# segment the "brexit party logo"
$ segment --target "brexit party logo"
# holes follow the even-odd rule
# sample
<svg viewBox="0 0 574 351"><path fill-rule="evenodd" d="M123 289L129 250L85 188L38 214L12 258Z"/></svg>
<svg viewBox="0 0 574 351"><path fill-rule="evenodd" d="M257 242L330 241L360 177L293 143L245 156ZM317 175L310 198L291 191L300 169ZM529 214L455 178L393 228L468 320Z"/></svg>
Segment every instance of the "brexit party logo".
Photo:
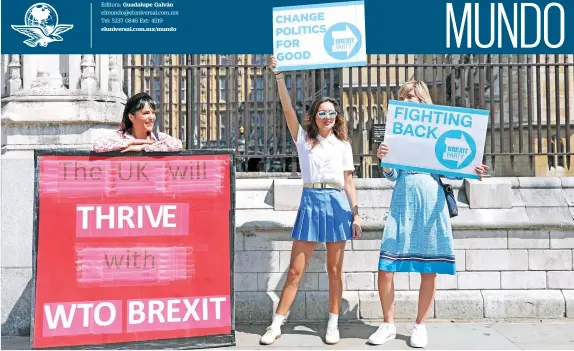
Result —
<svg viewBox="0 0 574 351"><path fill-rule="evenodd" d="M25 25L10 25L13 29L29 38L24 41L25 44L31 47L36 47L38 46L45 47L50 43L63 41L61 34L73 28L73 25L65 24L59 24L59 20L58 15L54 7L46 3L36 3L27 10L24 17L24 21Z"/></svg>

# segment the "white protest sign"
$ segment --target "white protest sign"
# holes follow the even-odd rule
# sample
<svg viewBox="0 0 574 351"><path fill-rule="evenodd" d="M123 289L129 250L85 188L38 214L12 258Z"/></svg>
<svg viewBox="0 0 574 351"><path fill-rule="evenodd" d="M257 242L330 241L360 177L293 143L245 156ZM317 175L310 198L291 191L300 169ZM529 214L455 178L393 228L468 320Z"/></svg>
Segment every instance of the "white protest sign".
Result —
<svg viewBox="0 0 574 351"><path fill-rule="evenodd" d="M380 164L385 167L424 172L456 177L479 179L473 168L482 164L483 153L490 111L483 110L397 101L389 101L384 142L389 147L389 152Z"/></svg>
<svg viewBox="0 0 574 351"><path fill-rule="evenodd" d="M362 66L367 65L365 30L365 16L364 1L343 2L283 7L273 7L273 53L277 60L277 71L288 71L310 69Z"/></svg>

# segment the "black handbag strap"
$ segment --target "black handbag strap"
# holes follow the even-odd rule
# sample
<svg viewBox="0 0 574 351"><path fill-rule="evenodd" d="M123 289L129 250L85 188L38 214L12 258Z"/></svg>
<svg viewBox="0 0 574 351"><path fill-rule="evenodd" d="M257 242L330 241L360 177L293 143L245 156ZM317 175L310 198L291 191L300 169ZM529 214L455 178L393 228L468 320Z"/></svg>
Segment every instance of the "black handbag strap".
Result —
<svg viewBox="0 0 574 351"><path fill-rule="evenodd" d="M441 179L442 177L442 176L437 174L437 180L440 185L444 187L444 185Z"/></svg>

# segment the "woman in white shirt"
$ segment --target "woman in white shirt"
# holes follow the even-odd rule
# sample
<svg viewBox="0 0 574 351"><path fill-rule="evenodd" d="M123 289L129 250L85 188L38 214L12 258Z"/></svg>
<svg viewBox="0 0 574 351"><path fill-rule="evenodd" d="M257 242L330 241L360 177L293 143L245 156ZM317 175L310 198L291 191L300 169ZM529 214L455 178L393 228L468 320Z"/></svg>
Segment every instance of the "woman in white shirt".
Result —
<svg viewBox="0 0 574 351"><path fill-rule="evenodd" d="M336 100L326 97L316 99L310 106L303 126L299 125L282 73L274 71L277 82L280 99L288 128L297 148L299 161L304 185L299 209L292 233L293 243L288 273L279 303L272 322L261 339L261 343L267 345L272 344L281 334L281 327L290 309L307 266L318 242L326 243L327 255L327 267L329 282L329 319L326 331L325 342L332 345L339 341L338 320L343 289L342 278L342 265L346 241L360 235L361 231L355 188L352 175L354 170L352 149L347 137L347 126ZM270 69L276 68L276 60L272 56L270 64Z"/></svg>

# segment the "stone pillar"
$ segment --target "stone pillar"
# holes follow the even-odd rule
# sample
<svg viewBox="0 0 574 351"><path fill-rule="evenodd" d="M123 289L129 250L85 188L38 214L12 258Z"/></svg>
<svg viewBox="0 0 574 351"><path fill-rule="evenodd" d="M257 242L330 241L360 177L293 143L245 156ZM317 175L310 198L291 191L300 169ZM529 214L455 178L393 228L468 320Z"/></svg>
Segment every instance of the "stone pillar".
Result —
<svg viewBox="0 0 574 351"><path fill-rule="evenodd" d="M64 89L62 76L59 69L59 55L41 55L38 58L38 62L36 78L32 83L32 92L38 94L50 94Z"/></svg>
<svg viewBox="0 0 574 351"><path fill-rule="evenodd" d="M130 70L122 70L123 72L122 87L124 94L131 94L132 78L130 72ZM123 64L132 65L133 63L133 59L134 55L125 55L125 64L122 58L118 64L121 66L125 65Z"/></svg>
<svg viewBox="0 0 574 351"><path fill-rule="evenodd" d="M22 83L21 68L22 68L20 59L20 55L10 55L10 62L8 65L8 77L9 77L7 89L7 95L15 94L17 92L22 89Z"/></svg>
<svg viewBox="0 0 574 351"><path fill-rule="evenodd" d="M1 119L2 123L1 188L1 201L2 287L1 313L2 317L2 335L28 335L30 331L32 272L32 249L34 194L34 165L33 150L38 149L63 148L89 148L95 138L101 134L118 128L126 99L118 88L122 74L122 65L110 64L110 55L72 55L63 61L68 63L61 65L61 55L5 55L2 59L10 61L2 66L6 73L3 86ZM66 70L70 88L64 86L61 70ZM96 67L107 71L96 73ZM99 77L105 77L105 82L98 81Z"/></svg>
<svg viewBox="0 0 574 351"><path fill-rule="evenodd" d="M79 90L81 86L81 81L80 83L82 69L81 64L82 55L69 55L68 61L69 89L75 91Z"/></svg>
<svg viewBox="0 0 574 351"><path fill-rule="evenodd" d="M82 93L87 94L92 94L97 91L96 68L95 56L90 54L91 55L82 55L81 62L81 76L80 85Z"/></svg>
<svg viewBox="0 0 574 351"><path fill-rule="evenodd" d="M109 67L108 86L108 90L111 95L119 97L125 99L126 97L125 93L123 92L121 78L122 77L121 72L121 56L117 55L109 55Z"/></svg>

